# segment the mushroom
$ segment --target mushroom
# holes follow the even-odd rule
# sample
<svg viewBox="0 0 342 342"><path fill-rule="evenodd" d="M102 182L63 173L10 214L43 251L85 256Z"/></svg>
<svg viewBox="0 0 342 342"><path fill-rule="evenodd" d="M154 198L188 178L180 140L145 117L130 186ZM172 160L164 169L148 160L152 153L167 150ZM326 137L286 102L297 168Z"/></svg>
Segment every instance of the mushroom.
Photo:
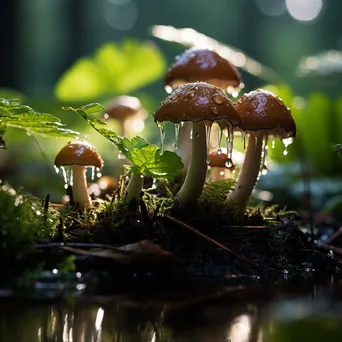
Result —
<svg viewBox="0 0 342 342"><path fill-rule="evenodd" d="M103 119L107 120L112 118L120 122L120 128L119 135L124 136L132 136L136 132L141 132L144 128L144 119L146 118L146 114L144 109L142 109L141 104L138 98L130 96L123 95L115 98L107 107L103 115Z"/></svg>
<svg viewBox="0 0 342 342"><path fill-rule="evenodd" d="M176 57L175 61L171 65L165 77L165 86L169 91L187 83L198 81L206 82L224 90L234 90L243 87L240 73L237 70L228 60L222 57L215 51L208 49L191 48L187 50L181 55ZM185 122L182 126L178 139L177 154L181 157L186 169L189 164L191 151L190 144L190 134L192 126L190 122Z"/></svg>
<svg viewBox="0 0 342 342"><path fill-rule="evenodd" d="M210 152L208 156L210 171L210 175L209 180L212 181L216 181L221 179L225 179L226 171L229 170L226 165L226 164L228 157L226 153L219 151L215 150Z"/></svg>
<svg viewBox="0 0 342 342"><path fill-rule="evenodd" d="M73 191L73 200L80 210L82 210L87 207L91 207L91 202L87 190L86 167L92 167L101 170L103 166L103 160L92 145L84 141L73 141L75 142L70 142L60 150L55 159L54 163L56 168L67 166L72 166L72 177L69 182L72 183Z"/></svg>
<svg viewBox="0 0 342 342"><path fill-rule="evenodd" d="M180 206L186 206L194 204L202 191L206 176L207 169L208 142L210 135L210 130L213 122L220 119L227 119L233 125L238 124L240 120L239 116L235 109L233 104L221 90L214 86L204 82L195 82L186 84L177 89L162 102L155 113L154 118L157 123L168 121L174 122L177 126L182 122L192 122L192 150L189 168L184 182L180 190L176 196Z"/></svg>
<svg viewBox="0 0 342 342"><path fill-rule="evenodd" d="M215 51L208 49L191 48L187 50L181 55L177 57L173 64L169 68L165 78L165 85L174 89L186 83L199 81L203 81L222 89L243 87L241 80L241 76L237 69L226 59L222 57Z"/></svg>
<svg viewBox="0 0 342 342"><path fill-rule="evenodd" d="M235 102L235 107L241 117L241 123L239 127L245 134L249 134L249 138L244 162L241 169L236 186L233 191L228 194L227 201L232 201L245 206L257 181L260 170L265 165L264 160L266 158L267 142L269 136L277 137L283 139L285 146L289 144L296 135L296 126L291 114L290 109L286 107L281 99L269 91L258 89L242 96L239 101Z"/></svg>

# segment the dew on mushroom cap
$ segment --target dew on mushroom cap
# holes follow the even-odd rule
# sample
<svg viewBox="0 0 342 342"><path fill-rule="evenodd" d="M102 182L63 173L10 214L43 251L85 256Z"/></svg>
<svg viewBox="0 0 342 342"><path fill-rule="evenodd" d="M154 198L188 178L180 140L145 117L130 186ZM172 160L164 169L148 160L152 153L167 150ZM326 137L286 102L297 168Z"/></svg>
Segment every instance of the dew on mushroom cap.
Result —
<svg viewBox="0 0 342 342"><path fill-rule="evenodd" d="M188 121L196 122L203 121L206 123L207 137L210 137L210 130L212 122L224 119L227 125L235 125L239 123L240 119L238 114L237 114L233 104L221 90L214 86L204 82L196 82L186 84L177 89L163 101L157 110L154 116L155 120L161 131L162 147L163 145L164 133L162 124L161 123L165 121L170 121L177 124Z"/></svg>
<svg viewBox="0 0 342 342"><path fill-rule="evenodd" d="M240 129L247 133L258 133L264 135L266 140L269 137L273 137L281 139L284 144L284 155L288 154L286 148L293 142L293 138L296 134L296 126L291 114L290 109L286 107L281 99L269 91L258 89L242 96L240 100L235 103L235 107L241 116L241 120ZM267 149L267 140L263 145L263 155L266 159Z"/></svg>
<svg viewBox="0 0 342 342"><path fill-rule="evenodd" d="M221 89L227 89L233 92L241 89L243 85L240 74L235 67L226 59L222 57L215 51L208 49L191 48L182 53L181 55L177 56L173 64L169 68L165 78L165 86L167 87L167 91L174 89L186 83L198 81L205 81Z"/></svg>

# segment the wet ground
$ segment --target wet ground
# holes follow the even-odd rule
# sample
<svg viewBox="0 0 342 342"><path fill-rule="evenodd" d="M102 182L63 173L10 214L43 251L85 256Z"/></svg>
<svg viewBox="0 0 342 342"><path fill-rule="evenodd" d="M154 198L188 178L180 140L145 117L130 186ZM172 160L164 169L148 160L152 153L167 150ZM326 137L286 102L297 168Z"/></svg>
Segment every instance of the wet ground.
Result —
<svg viewBox="0 0 342 342"><path fill-rule="evenodd" d="M36 280L33 286L14 292L0 291L0 342L33 342L37 341L86 342L98 341L133 342L154 342L163 341L206 342L281 341L342 341L342 294L342 283L334 277L325 277L309 272L301 275L293 276L286 274L271 275L266 279L253 278L249 279L242 276L227 277L225 285L211 285L211 280L207 279L206 285L198 289L194 284L180 287L172 284L163 288L145 281L138 288L112 289L109 282L88 287L83 282L83 277L78 274L67 283L53 280L50 276Z"/></svg>

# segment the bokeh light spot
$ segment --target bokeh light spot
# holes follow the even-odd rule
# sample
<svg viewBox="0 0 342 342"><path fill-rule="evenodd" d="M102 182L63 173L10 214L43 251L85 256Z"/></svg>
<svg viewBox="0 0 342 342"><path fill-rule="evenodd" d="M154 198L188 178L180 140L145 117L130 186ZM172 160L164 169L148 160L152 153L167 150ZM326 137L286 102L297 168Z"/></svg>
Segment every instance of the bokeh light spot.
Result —
<svg viewBox="0 0 342 342"><path fill-rule="evenodd" d="M138 9L136 3L132 0L109 0L105 7L105 11L104 15L107 23L115 29L123 31L126 30L130 30L135 24L137 20L138 16Z"/></svg>
<svg viewBox="0 0 342 342"><path fill-rule="evenodd" d="M260 11L265 14L271 16L280 16L284 13L286 9L285 0L256 0L256 4Z"/></svg>
<svg viewBox="0 0 342 342"><path fill-rule="evenodd" d="M286 0L286 7L290 15L295 19L299 21L311 21L317 18L321 11L323 6L323 1L321 0Z"/></svg>

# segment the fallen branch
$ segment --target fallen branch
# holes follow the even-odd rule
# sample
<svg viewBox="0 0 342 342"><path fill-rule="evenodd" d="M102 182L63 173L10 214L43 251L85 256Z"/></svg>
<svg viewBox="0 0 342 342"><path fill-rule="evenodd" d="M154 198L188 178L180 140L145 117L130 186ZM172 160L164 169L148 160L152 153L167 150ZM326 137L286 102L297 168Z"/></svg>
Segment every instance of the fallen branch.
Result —
<svg viewBox="0 0 342 342"><path fill-rule="evenodd" d="M260 271L265 271L261 267L245 257L236 253L217 241L202 233L194 228L183 222L169 215L165 215L164 217L171 221L188 230L200 237L204 239L217 247L218 247L233 255L241 261L250 266L259 270Z"/></svg>

